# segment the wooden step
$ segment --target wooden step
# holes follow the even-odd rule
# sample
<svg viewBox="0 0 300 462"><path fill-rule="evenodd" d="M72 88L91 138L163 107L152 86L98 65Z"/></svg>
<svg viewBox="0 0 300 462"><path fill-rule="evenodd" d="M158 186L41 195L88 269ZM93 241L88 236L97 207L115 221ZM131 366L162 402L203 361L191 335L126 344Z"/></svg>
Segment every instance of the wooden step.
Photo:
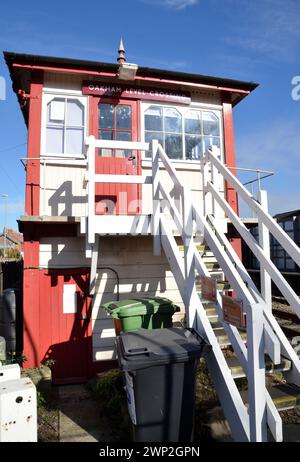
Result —
<svg viewBox="0 0 300 462"><path fill-rule="evenodd" d="M278 384L268 388L271 397L278 411L288 410L289 409L293 409L300 406L300 388L295 385L291 384Z"/></svg>
<svg viewBox="0 0 300 462"><path fill-rule="evenodd" d="M265 368L267 373L281 372L285 372L290 370L292 366L291 361L286 358L282 357L281 363L277 365L274 365L271 359L266 354L265 361ZM243 369L240 364L238 359L235 355L231 357L227 357L226 360L231 372L234 379L242 378L246 376Z"/></svg>
<svg viewBox="0 0 300 462"><path fill-rule="evenodd" d="M218 281L217 284L217 290L222 291L232 291L230 284L226 281ZM201 284L199 279L199 283L196 279L196 289L198 292L201 297Z"/></svg>
<svg viewBox="0 0 300 462"><path fill-rule="evenodd" d="M300 407L300 388L295 385L291 384L277 384L279 385L268 386L267 389L278 411L283 411L292 409ZM248 403L248 395L247 391L243 391L241 394L244 403Z"/></svg>
<svg viewBox="0 0 300 462"><path fill-rule="evenodd" d="M217 328L213 328L215 334L217 338L218 342L221 347L226 347L231 346L231 343L223 327L215 327ZM240 334L244 342L246 342L247 337L247 333L243 331L241 331Z"/></svg>
<svg viewBox="0 0 300 462"><path fill-rule="evenodd" d="M213 325L219 322L219 320L216 308L215 307L213 304L207 304L203 303L203 305L205 309L209 320L212 325Z"/></svg>
<svg viewBox="0 0 300 462"><path fill-rule="evenodd" d="M208 261L204 261L206 267L209 271L218 270L222 271L218 262L217 261L213 262L215 261L210 262Z"/></svg>
<svg viewBox="0 0 300 462"><path fill-rule="evenodd" d="M196 244L196 247L199 252L209 251L209 247L208 247L203 244ZM178 248L180 252L183 252L184 250L184 245L180 244L179 246L178 244Z"/></svg>

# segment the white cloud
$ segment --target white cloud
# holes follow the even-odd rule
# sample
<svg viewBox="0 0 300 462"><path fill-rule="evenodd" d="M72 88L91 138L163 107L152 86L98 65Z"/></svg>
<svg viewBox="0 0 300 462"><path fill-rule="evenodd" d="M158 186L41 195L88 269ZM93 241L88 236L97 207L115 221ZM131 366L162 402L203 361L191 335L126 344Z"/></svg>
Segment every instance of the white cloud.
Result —
<svg viewBox="0 0 300 462"><path fill-rule="evenodd" d="M143 3L146 3L161 6L172 9L177 10L182 10L189 6L197 5L198 1L199 0L142 0Z"/></svg>
<svg viewBox="0 0 300 462"><path fill-rule="evenodd" d="M237 46L250 52L254 52L256 56L261 55L267 56L276 60L283 60L290 61L298 52L298 46L300 35L300 30L298 26L300 22L300 10L298 0L285 0L283 5L282 0L258 0L249 2L249 0L228 0L232 6L242 10L241 21L235 29L235 33L224 38L225 42L235 47Z"/></svg>

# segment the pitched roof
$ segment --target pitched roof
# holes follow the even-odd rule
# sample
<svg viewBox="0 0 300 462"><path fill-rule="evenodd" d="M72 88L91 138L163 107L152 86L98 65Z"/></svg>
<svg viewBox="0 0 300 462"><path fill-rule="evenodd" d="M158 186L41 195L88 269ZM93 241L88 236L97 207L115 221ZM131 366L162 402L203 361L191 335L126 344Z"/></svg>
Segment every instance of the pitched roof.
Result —
<svg viewBox="0 0 300 462"><path fill-rule="evenodd" d="M71 72L76 70L77 73L87 74L90 72L106 72L114 74L116 77L119 68L119 64L59 57L55 57L17 53L5 51L4 58L8 67L13 84L13 88L16 94L19 88L29 93L29 87L32 69L43 69L61 71L66 69ZM258 85L257 83L212 76L145 67L138 67L136 78L151 77L159 84L160 80L167 79L170 85L179 81L184 82L188 82L195 85L200 84L214 87L222 91L222 89L233 89L232 94L232 104L234 105L240 102L248 93L239 93L239 89L248 92L253 91ZM26 106L22 109L26 123L28 118L28 110Z"/></svg>

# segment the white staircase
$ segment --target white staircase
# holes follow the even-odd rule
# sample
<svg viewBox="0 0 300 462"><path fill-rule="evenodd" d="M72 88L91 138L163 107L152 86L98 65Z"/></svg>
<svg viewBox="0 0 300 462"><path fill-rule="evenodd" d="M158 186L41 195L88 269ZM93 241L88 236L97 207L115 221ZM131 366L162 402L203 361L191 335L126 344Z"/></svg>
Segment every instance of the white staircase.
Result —
<svg viewBox="0 0 300 462"><path fill-rule="evenodd" d="M193 203L189 189L181 181L169 158L157 141L152 141L152 177L126 177L126 182L152 183L153 215L129 217L126 230L153 235L155 255L160 255L161 251L165 253L185 306L188 327L192 327L210 343L212 348L205 358L226 418L236 441L268 441L268 428L276 441L282 441L282 422L279 411L300 405L300 360L272 313L271 296L271 281L272 279L296 313L300 316L300 300L269 258L269 232L273 235L299 266L300 264L300 250L267 212L266 191L260 191L259 201L255 200L224 164L219 160L217 150L208 150L200 165L203 176L205 212L201 213L197 204ZM119 182L124 180L116 175L95 175L93 160L95 149L106 143L89 136L88 141L88 192L89 210L88 217L82 221L81 231L87 235L87 254L92 256L90 293L94 292L98 251L98 234L116 234L116 229L107 224L105 228L100 228L94 213L94 186L96 181ZM261 264L261 292L258 291L247 271L224 234L225 228L215 212L220 209L224 211ZM253 237L219 191L220 180L228 181L238 194L257 215L259 222L259 244ZM242 330L223 320L223 290L231 291L234 298L238 298L246 315L246 329ZM199 277L223 279L223 273L228 283L218 282L215 302L205 300L199 293ZM269 388L265 375L279 371L283 372L286 383ZM160 172L161 165L167 171L174 187L172 197L164 186ZM247 377L247 394L240 393L235 380L242 377ZM144 143L128 143L126 149L149 149ZM180 249L174 235L174 225L183 243ZM230 347L232 354L228 358L225 350ZM206 262L203 253L212 260ZM167 218L170 213L173 221ZM210 269L208 263L214 263Z"/></svg>

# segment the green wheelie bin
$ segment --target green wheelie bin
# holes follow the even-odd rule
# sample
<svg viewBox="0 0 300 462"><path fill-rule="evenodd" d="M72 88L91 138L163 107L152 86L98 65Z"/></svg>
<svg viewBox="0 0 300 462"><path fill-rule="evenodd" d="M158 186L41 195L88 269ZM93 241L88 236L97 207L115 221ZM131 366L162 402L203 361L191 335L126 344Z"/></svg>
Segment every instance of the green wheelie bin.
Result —
<svg viewBox="0 0 300 462"><path fill-rule="evenodd" d="M140 328L148 329L169 328L173 326L172 318L175 313L180 311L180 307L176 305L169 299L161 297L144 297L118 301L109 302L101 306L107 314L112 316L115 322L116 335L118 335L120 331L127 332L136 330Z"/></svg>

